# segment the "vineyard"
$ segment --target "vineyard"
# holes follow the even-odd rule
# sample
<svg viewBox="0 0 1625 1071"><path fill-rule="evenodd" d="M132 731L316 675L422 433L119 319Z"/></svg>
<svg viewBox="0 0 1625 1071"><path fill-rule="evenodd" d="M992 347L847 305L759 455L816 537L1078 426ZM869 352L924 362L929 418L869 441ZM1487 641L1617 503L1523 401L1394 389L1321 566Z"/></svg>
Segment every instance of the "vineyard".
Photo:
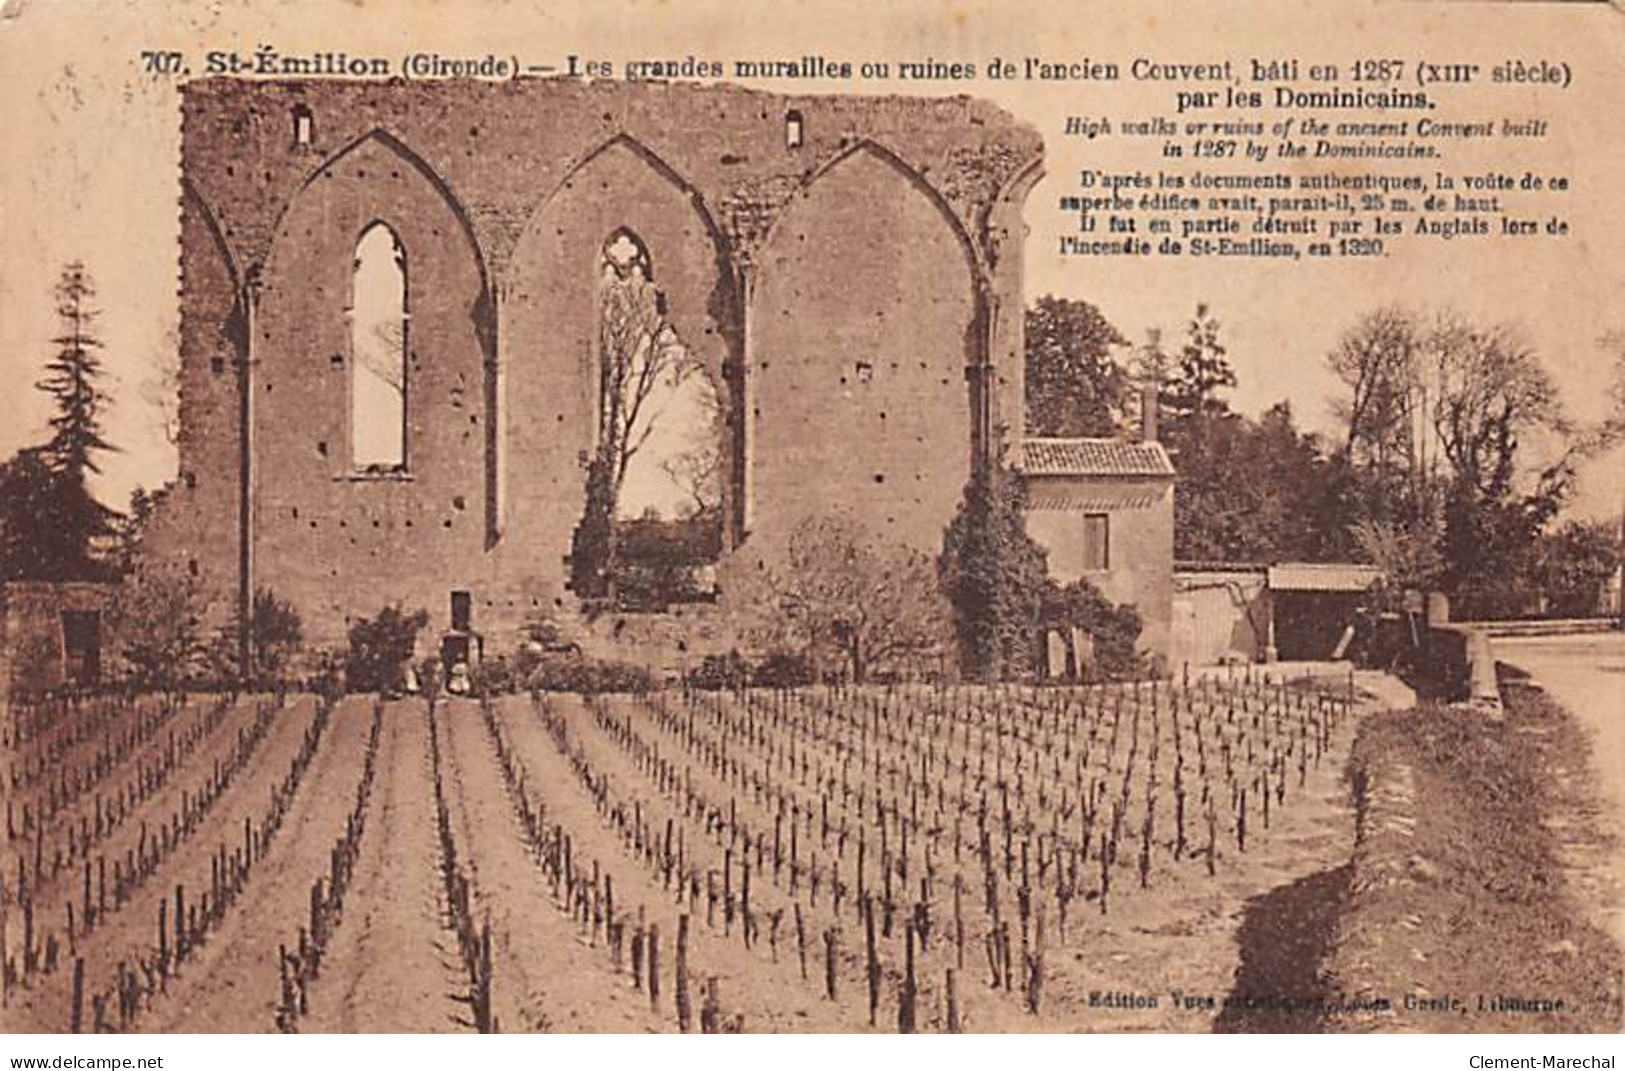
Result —
<svg viewBox="0 0 1625 1071"><path fill-rule="evenodd" d="M1354 723L1352 691L1240 678L1077 687L825 688L582 696L554 693L426 702L304 696L69 697L12 706L4 718L6 858L0 885L0 950L8 1031L988 1031L1207 1028L1235 981L1237 925L1246 900L1345 860L1352 831L1340 778Z"/></svg>

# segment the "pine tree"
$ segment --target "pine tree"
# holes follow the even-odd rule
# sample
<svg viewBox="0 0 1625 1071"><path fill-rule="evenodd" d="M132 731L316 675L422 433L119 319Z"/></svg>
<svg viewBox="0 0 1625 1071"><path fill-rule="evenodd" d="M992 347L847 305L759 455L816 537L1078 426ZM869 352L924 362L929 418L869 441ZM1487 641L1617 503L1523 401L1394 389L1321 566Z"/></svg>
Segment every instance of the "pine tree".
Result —
<svg viewBox="0 0 1625 1071"><path fill-rule="evenodd" d="M48 508L55 526L49 546L40 548L41 579L83 579L96 575L95 541L112 533L114 513L99 503L87 487L88 474L101 472L95 455L114 449L104 437L100 419L108 397L98 384L103 374L99 353L103 343L95 335L94 286L81 262L67 264L55 291L62 333L52 340L58 348L55 357L46 364L46 375L35 385L51 397L56 411L49 423L53 433L39 453L49 471Z"/></svg>
<svg viewBox="0 0 1625 1071"><path fill-rule="evenodd" d="M1218 396L1219 390L1236 386L1237 379L1226 357L1226 349L1219 339L1220 322L1211 314L1207 304L1199 304L1192 319L1187 326L1187 336L1165 396L1168 407L1176 419L1220 415L1228 408Z"/></svg>

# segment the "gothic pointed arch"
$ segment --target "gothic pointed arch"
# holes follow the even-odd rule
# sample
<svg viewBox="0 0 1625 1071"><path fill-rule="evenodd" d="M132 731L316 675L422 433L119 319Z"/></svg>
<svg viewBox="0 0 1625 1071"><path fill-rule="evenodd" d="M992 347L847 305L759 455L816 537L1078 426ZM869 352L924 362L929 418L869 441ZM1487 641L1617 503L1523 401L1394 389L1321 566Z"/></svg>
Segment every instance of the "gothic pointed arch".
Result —
<svg viewBox="0 0 1625 1071"><path fill-rule="evenodd" d="M804 513L849 508L874 519L878 534L933 552L971 471L981 403L973 371L986 367L985 294L977 251L948 205L911 167L884 147L865 139L822 166L783 211L760 250L751 295L749 513L770 519L774 529L787 529ZM787 534L764 526L751 534L772 544Z"/></svg>
<svg viewBox="0 0 1625 1071"><path fill-rule="evenodd" d="M444 602L443 580L414 573L414 562L479 563L489 545L494 463L490 434L491 320L484 265L461 206L425 160L385 131L374 131L353 141L313 171L283 210L263 266L253 322L253 423L257 582L276 589L280 573L288 583L330 589L333 569L374 577L377 589L425 606ZM362 390L374 388L393 396L384 417L397 431L382 448L368 450L357 419ZM368 281L362 266L377 262L387 312L371 319L364 314ZM326 559L310 554L310 541L329 531L341 532ZM381 360L370 344L381 337L394 357ZM381 251L378 257L365 256L370 239Z"/></svg>
<svg viewBox="0 0 1625 1071"><path fill-rule="evenodd" d="M738 331L737 299L720 232L694 188L644 143L622 133L592 149L543 197L517 242L506 273L502 319L503 406L509 414L526 413L526 420L509 419L504 429L505 530L542 553L556 555L568 548L585 499L585 460L596 448L601 382L599 280L605 253L617 235L633 236L656 289L662 313L698 368L723 390L724 436L733 435L735 398L726 386Z"/></svg>
<svg viewBox="0 0 1625 1071"><path fill-rule="evenodd" d="M351 460L356 469L405 471L407 467L408 433L409 351L408 260L398 233L386 221L369 222L356 241L350 319L349 423Z"/></svg>
<svg viewBox="0 0 1625 1071"><path fill-rule="evenodd" d="M233 285L238 285L242 276L235 257L224 235L215 213L190 178L182 177L183 213L207 239L207 245L219 259ZM183 246L195 256L197 245L183 241Z"/></svg>
<svg viewBox="0 0 1625 1071"><path fill-rule="evenodd" d="M865 137L854 141L817 166L806 178L797 199L806 198L828 174L840 171L856 160L866 159L883 164L891 169L935 207L946 227L950 230L979 285L985 274L985 265L981 252L950 203L937 188L926 179L921 171L887 146L872 138ZM781 213L767 233L766 240L771 241L774 233L789 213Z"/></svg>
<svg viewBox="0 0 1625 1071"><path fill-rule="evenodd" d="M299 200L312 186L339 173L353 158L374 159L394 157L398 163L411 168L437 192L458 223L458 230L474 255L482 284L489 284L489 275L484 255L465 207L439 172L401 139L382 127L377 127L351 140L315 167L301 182L298 189L278 217L273 234L280 235L284 230L288 214ZM396 177L395 168L391 168L392 177Z"/></svg>

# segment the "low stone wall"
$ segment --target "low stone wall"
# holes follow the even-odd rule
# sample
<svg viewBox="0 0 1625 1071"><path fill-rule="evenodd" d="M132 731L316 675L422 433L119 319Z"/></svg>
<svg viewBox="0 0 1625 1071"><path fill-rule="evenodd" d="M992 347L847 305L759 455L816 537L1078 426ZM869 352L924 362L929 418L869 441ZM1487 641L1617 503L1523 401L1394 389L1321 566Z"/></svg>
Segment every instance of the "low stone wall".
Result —
<svg viewBox="0 0 1625 1071"><path fill-rule="evenodd" d="M1428 642L1440 655L1440 668L1454 684L1450 698L1468 702L1488 715L1497 718L1501 717L1503 710L1496 674L1492 642L1487 631L1470 625L1445 624L1428 628Z"/></svg>
<svg viewBox="0 0 1625 1071"><path fill-rule="evenodd" d="M1469 702L1494 718L1501 714L1501 699L1496 679L1493 649L1489 633L1477 625L1443 622L1411 624L1411 619L1396 617L1386 621L1377 645L1381 664L1391 664L1425 698L1439 702Z"/></svg>

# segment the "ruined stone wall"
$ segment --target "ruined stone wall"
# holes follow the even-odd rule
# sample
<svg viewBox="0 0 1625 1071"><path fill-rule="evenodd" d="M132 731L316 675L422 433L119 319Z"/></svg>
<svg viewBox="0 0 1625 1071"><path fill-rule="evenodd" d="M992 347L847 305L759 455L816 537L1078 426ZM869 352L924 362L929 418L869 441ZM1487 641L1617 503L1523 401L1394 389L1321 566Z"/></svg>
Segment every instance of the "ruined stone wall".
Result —
<svg viewBox="0 0 1625 1071"><path fill-rule="evenodd" d="M778 544L801 517L849 507L879 535L933 553L970 473L971 404L966 374L985 344L974 254L930 192L883 154L865 147L842 158L815 180L784 214L763 249L751 298L750 529L770 544Z"/></svg>
<svg viewBox="0 0 1625 1071"><path fill-rule="evenodd" d="M10 581L0 584L0 703L9 696L59 688L66 682L63 614L71 612L95 613L103 618L100 628L104 651L106 644L106 616L113 602L114 590L111 585L93 582Z"/></svg>
<svg viewBox="0 0 1625 1071"><path fill-rule="evenodd" d="M581 513L585 457L595 437L595 261L606 238L625 227L645 245L673 324L721 389L728 428L728 542L764 546L808 510L847 505L877 528L924 549L935 548L970 469L977 367L990 369L989 425L1021 426L1021 203L1040 170L1039 137L981 101L776 96L729 87L558 81L394 83L211 80L189 82L183 93L181 478L156 529L224 607L237 584L241 388L249 393L253 580L295 603L315 644L342 643L347 616L370 614L390 600L429 610L433 631L448 624L450 590L474 593L476 626L495 638L534 611L565 608L569 536ZM404 247L409 313L408 466L403 474L359 476L349 458L350 295L357 238L375 222L387 223ZM309 143L296 140L295 110L310 117ZM800 114L802 142L786 140L789 113Z"/></svg>

